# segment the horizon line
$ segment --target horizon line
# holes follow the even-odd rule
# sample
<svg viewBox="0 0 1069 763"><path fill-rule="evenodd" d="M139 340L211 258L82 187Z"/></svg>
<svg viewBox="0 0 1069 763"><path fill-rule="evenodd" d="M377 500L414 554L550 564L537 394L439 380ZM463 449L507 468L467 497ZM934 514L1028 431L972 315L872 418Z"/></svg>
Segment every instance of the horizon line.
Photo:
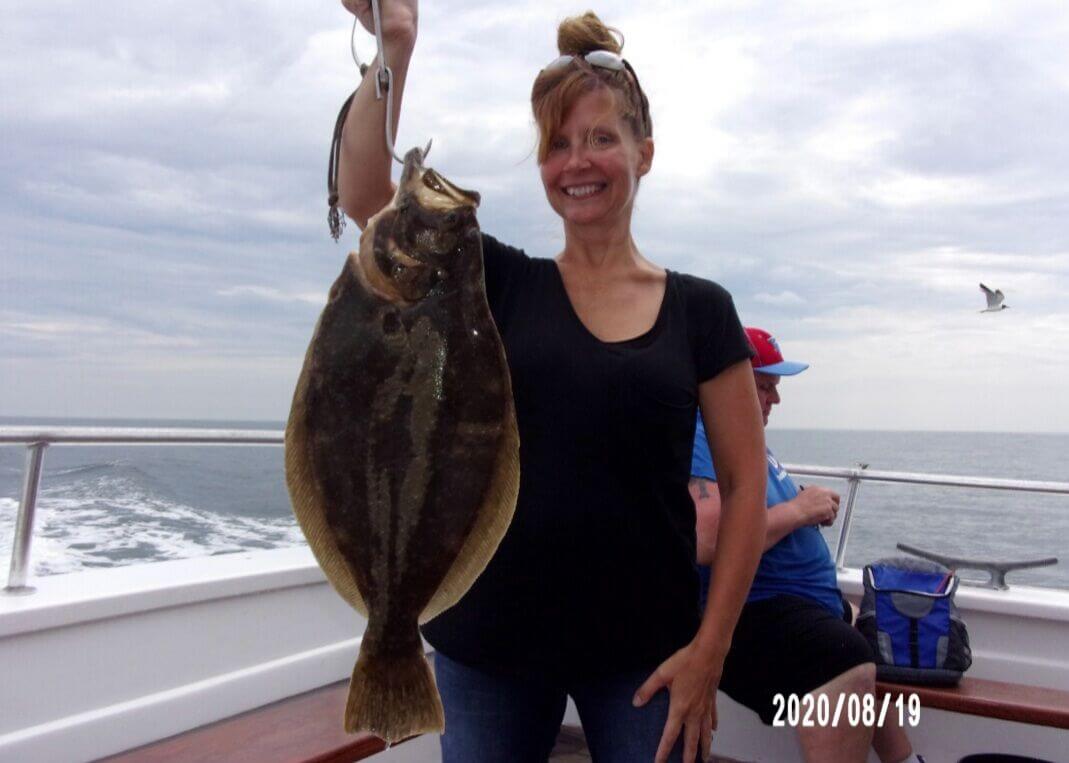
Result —
<svg viewBox="0 0 1069 763"><path fill-rule="evenodd" d="M142 416L33 416L0 414L0 420L20 420L19 426L32 425L37 421L51 423L74 420L91 421L126 422L145 421L180 423L200 422L215 423L269 424L285 430L286 423L285 419L271 419L194 417L182 418ZM773 426L766 427L766 431L805 431L848 432L975 434L1040 435L1069 435L1069 431L1055 430L1005 430L949 428L945 429L921 429L864 427L850 428L838 427Z"/></svg>

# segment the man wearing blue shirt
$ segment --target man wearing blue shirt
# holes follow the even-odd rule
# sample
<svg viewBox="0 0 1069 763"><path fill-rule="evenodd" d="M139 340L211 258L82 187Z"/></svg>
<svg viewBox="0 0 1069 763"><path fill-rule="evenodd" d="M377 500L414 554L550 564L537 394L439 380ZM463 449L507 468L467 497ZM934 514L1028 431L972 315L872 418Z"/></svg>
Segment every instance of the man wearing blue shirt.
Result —
<svg viewBox="0 0 1069 763"><path fill-rule="evenodd" d="M875 687L875 665L869 644L851 625L852 613L837 586L836 568L818 526L834 523L841 499L833 490L818 486L798 487L769 450L767 496L768 518L764 552L734 635L719 688L740 703L757 712L764 723L771 725L776 712L773 695L827 695L833 709L840 694L873 694ZM883 763L923 760L914 756L906 734L892 723L875 730L842 722L836 727L802 727L797 730L805 761L825 763L865 761L870 744ZM703 592L708 588L709 564L714 556L720 508L719 494L703 423L699 414L694 443L690 486L697 513L698 560ZM774 337L760 328L745 329L755 353L751 365L766 427L772 407L780 402L778 387L781 377L799 374L809 365L785 360Z"/></svg>

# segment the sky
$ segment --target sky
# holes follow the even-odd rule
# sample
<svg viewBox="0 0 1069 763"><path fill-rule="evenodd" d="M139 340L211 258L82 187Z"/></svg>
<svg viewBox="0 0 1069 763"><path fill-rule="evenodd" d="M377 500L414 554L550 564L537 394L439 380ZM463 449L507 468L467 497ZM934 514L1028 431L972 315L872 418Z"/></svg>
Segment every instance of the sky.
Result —
<svg viewBox="0 0 1069 763"><path fill-rule="evenodd" d="M593 9L626 35L625 51L651 101L657 154L637 198L632 229L642 253L664 267L713 279L730 289L743 322L773 331L788 358L811 363L807 373L783 381L773 427L1069 432L1069 45L1069 7L1063 2L740 2L601 2ZM339 244L330 239L326 221L326 162L336 112L358 80L349 50L350 16L338 2L275 1L82 3L15 0L5 5L0 61L0 416L176 418L284 421L315 320L358 232L351 222ZM563 244L562 228L545 201L534 156L536 137L527 99L534 74L556 55L556 24L589 6L549 0L443 0L423 5L397 144L402 149L434 139L429 163L460 186L480 190L482 229L537 256L554 256ZM1009 310L984 315L980 281L1004 291ZM360 31L356 47L370 60L375 41Z"/></svg>

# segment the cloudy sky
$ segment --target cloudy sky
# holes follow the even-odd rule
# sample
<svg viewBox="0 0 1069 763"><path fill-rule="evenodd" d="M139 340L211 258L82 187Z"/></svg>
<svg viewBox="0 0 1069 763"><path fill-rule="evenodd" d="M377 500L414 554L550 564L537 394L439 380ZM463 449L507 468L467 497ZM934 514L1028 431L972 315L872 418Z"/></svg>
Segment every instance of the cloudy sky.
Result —
<svg viewBox="0 0 1069 763"><path fill-rule="evenodd" d="M626 33L625 54L637 69L652 104L658 153L635 210L635 235L646 256L667 267L715 279L732 291L744 322L773 330L789 357L809 361L812 370L785 383L774 426L1069 432L1069 45L1069 9L1064 2L850 2L837 3L721 2L601 2L595 10ZM0 415L284 420L307 342L328 288L357 237L354 224L336 245L326 229L325 178L330 135L338 108L355 84L347 12L336 2L72 2L16 0L5 6L0 72ZM433 165L460 185L481 190L483 229L538 256L553 256L562 244L561 228L543 199L533 155L535 137L527 100L532 77L555 54L556 21L588 6L552 1L444 0L425 4L398 143L402 148L434 138ZM981 281L1005 291L1011 310L982 315ZM370 59L374 40L361 33L357 45Z"/></svg>

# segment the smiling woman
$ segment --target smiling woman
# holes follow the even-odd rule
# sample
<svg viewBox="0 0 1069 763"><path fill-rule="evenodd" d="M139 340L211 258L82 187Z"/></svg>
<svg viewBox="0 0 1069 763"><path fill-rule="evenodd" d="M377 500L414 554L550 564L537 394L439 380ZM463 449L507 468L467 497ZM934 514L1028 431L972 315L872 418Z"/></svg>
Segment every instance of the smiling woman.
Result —
<svg viewBox="0 0 1069 763"><path fill-rule="evenodd" d="M558 44L562 55L541 70L532 88L531 105L539 131L538 161L548 202L567 226L598 224L603 228L613 228L616 236L629 236L632 207L640 178L651 170L654 148L648 101L630 64L620 56L621 44L593 13L589 13L560 26ZM652 324L651 310L646 310L647 325Z"/></svg>
<svg viewBox="0 0 1069 763"><path fill-rule="evenodd" d="M584 94L574 102L566 117L549 138L546 155L540 166L542 180L549 203L566 224L587 225L597 222L606 224L614 220L628 225L639 180L651 169L654 143L648 138L638 141L629 134L625 121L617 112L615 91L599 89Z"/></svg>
<svg viewBox="0 0 1069 763"><path fill-rule="evenodd" d="M646 258L632 236L631 223L639 180L653 168L654 147L648 103L613 31L592 12L560 23L559 56L537 74L530 98L539 133L539 166L547 202L561 219L565 245L554 259L533 258L482 234L486 296L507 356L520 439L520 482L514 518L493 559L459 602L424 625L423 635L436 650L435 670L445 712L444 761L544 760L557 736L568 694L575 699L594 756L613 762L691 760L708 748L715 723L715 694L727 646L759 556L764 522L764 453L761 420L748 363L749 349L729 294L714 283L667 270ZM390 156L383 140L384 103L367 82L356 91L341 133L337 191L342 209L363 226L393 197ZM726 521L705 616L698 618L693 507L686 485L698 403L707 418L710 445L723 465ZM393 71L395 109L400 100L416 36L418 9L414 0L383 3L383 46ZM369 1L344 0L368 29L374 28Z"/></svg>

